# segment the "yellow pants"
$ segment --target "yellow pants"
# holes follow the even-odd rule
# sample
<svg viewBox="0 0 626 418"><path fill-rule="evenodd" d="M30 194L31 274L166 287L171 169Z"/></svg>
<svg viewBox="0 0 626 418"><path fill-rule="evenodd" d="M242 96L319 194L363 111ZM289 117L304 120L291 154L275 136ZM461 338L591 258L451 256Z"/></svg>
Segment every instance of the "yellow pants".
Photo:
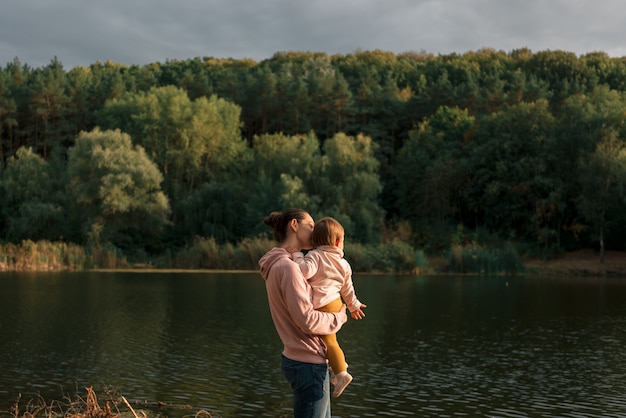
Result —
<svg viewBox="0 0 626 418"><path fill-rule="evenodd" d="M347 367L344 354L337 340L336 334L323 335L322 338L327 347L327 358L332 369L335 374L348 370ZM319 311L326 312L338 312L341 310L343 303L340 297L326 305L318 309Z"/></svg>

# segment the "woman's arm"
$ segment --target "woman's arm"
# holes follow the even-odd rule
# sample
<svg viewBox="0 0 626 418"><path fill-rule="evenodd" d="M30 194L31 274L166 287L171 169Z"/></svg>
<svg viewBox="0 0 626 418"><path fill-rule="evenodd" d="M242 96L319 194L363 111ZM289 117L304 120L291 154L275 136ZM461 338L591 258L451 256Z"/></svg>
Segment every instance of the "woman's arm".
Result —
<svg viewBox="0 0 626 418"><path fill-rule="evenodd" d="M286 277L283 284L284 297L288 307L289 312L293 320L300 329L307 334L320 335L327 335L337 333L345 322L347 322L347 316L345 308L336 313L331 313L321 312L314 309L311 298L311 288L308 282L304 278L298 266L294 262L292 272L288 273L292 278Z"/></svg>

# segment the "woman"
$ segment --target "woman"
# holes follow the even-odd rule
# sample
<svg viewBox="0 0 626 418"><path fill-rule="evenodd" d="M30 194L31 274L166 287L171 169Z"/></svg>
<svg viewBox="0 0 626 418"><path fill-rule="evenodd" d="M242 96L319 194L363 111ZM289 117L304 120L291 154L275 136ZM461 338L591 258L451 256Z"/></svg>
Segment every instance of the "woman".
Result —
<svg viewBox="0 0 626 418"><path fill-rule="evenodd" d="M326 348L320 336L337 333L347 320L346 309L344 305L340 312L328 313L315 310L312 304L310 286L303 276L299 266L293 260L291 254L300 250L312 248L311 240L314 224L313 218L303 209L288 209L280 212L273 212L263 220L272 229L279 246L271 249L259 261L261 275L265 281L270 311L276 329L283 343L282 368L284 376L291 385L294 396L294 418L330 418L330 386L326 352Z"/></svg>

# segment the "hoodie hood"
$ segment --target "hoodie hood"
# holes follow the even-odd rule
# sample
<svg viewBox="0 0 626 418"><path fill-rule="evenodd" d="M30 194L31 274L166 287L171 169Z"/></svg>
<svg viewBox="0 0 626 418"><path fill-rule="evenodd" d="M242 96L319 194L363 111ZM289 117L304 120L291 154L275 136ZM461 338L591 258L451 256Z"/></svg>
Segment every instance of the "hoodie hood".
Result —
<svg viewBox="0 0 626 418"><path fill-rule="evenodd" d="M289 252L283 248L275 247L270 250L259 260L260 272L261 275L264 280L267 280L269 272L275 263L280 260L287 259L291 259L291 256Z"/></svg>

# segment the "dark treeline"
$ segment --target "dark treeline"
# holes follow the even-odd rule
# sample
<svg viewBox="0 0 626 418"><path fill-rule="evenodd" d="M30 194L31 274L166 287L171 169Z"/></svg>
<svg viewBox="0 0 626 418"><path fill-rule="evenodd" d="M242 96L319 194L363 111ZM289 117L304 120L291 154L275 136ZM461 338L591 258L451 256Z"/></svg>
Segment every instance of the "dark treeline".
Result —
<svg viewBox="0 0 626 418"><path fill-rule="evenodd" d="M367 245L398 240L429 254L440 254L455 246L499 246L511 241L526 252L542 255L602 242L615 249L624 249L626 181L626 58L612 58L601 52L578 56L569 52L519 50L508 53L490 50L438 56L421 53L394 54L382 51L360 51L346 55L303 52L278 53L264 61L200 58L138 66L101 63L66 70L56 58L43 68L32 68L16 59L0 70L0 240L6 243L43 240L89 245L105 243L126 252L159 253L168 248L182 248L202 236L227 245L268 234L261 219L272 210L293 206L306 208L315 216L332 215L345 225L349 241Z"/></svg>

